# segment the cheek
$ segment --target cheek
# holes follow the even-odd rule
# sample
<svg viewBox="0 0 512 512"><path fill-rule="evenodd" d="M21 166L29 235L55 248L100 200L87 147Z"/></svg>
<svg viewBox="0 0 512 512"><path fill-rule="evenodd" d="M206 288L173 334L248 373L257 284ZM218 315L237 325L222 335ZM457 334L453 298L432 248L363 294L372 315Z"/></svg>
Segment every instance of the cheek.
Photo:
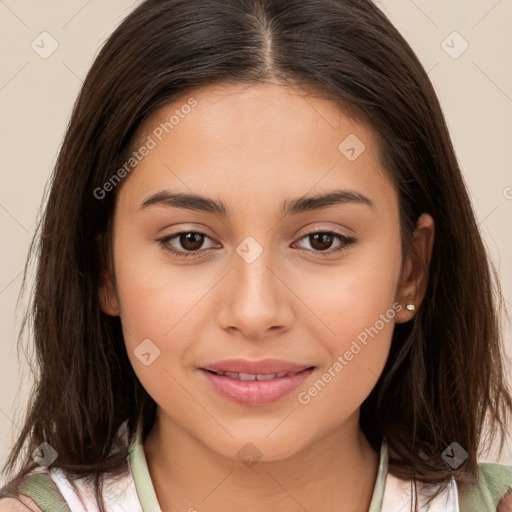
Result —
<svg viewBox="0 0 512 512"><path fill-rule="evenodd" d="M174 353L180 351L180 339L172 338L176 330L185 328L190 318L188 314L200 297L200 289L192 284L191 276L178 270L172 273L170 265L165 265L165 255L158 246L158 242L137 239L121 227L115 242L115 262L117 286L121 317L126 346L135 368L140 363L135 359L134 352L145 339L151 340L160 351L166 343L166 351L171 347ZM171 345L166 342L171 339L174 341Z"/></svg>
<svg viewBox="0 0 512 512"><path fill-rule="evenodd" d="M161 264L157 265L148 260L148 254L155 251L139 251L134 247L129 257L118 257L116 263L116 274L123 332L127 353L135 373L142 385L151 397L166 410L185 410L190 402L190 397L179 384L186 381L182 364L183 358L190 349L190 340L195 338L190 329L194 311L194 306L204 294L198 287L193 285L190 275L185 279L180 272L171 272L170 267Z"/></svg>
<svg viewBox="0 0 512 512"><path fill-rule="evenodd" d="M322 280L315 280L317 286L313 287L308 279L308 296L313 309L318 315L314 334L317 339L321 340L329 355L322 370L320 379L308 395L323 394L323 398L311 400L318 404L332 401L347 405L346 410L358 407L375 385L388 357L397 312L403 307L396 302L395 292L400 273L401 261L400 241L398 235L391 240L383 238L372 245L371 250L362 248L344 259L343 263Z"/></svg>
<svg viewBox="0 0 512 512"><path fill-rule="evenodd" d="M317 417L324 429L334 428L343 422L360 407L375 386L386 363L390 350L396 312L392 302L384 294L379 301L375 298L360 306L354 303L354 298L342 303L333 311L331 324L334 334L324 332L320 339L328 354L324 359L324 364L319 368L317 377L307 388L303 388L298 398L299 403L304 407L310 417Z"/></svg>
<svg viewBox="0 0 512 512"><path fill-rule="evenodd" d="M194 285L189 275L178 268L173 272L171 266L165 263L166 255L159 245L158 241L148 239L136 228L130 229L129 222L125 222L123 226L119 227L116 235L114 256L116 273L117 286L123 323L128 327L132 326L134 331L146 336L152 334L160 338L174 325L177 316L183 315L183 310L186 304L194 295Z"/></svg>
<svg viewBox="0 0 512 512"><path fill-rule="evenodd" d="M342 349L349 339L357 337L359 333L372 326L378 321L384 335L389 337L392 331L392 322L386 322L382 327L381 316L388 311L387 320L394 319L395 311L392 307L396 299L396 290L401 268L401 249L398 235L394 235L390 240L382 237L369 244L362 243L361 247L346 255L336 267L330 268L328 272L322 270L296 284L299 288L304 287L299 293L308 298L308 303L324 327L323 331L332 338L331 348Z"/></svg>

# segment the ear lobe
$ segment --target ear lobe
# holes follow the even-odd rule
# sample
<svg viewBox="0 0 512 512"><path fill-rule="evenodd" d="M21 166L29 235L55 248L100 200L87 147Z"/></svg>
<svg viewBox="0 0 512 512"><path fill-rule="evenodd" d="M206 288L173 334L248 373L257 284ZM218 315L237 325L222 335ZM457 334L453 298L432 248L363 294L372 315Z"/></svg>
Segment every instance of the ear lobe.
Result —
<svg viewBox="0 0 512 512"><path fill-rule="evenodd" d="M118 316L120 312L119 304L116 293L111 274L105 270L100 273L99 284L99 291L98 289L100 307L103 312L111 316Z"/></svg>
<svg viewBox="0 0 512 512"><path fill-rule="evenodd" d="M425 295L428 283L428 270L432 254L435 232L435 227L433 219L429 214L424 213L418 219L417 226L413 235L413 242L414 250L409 254L405 263L402 275L402 279L398 294L399 300L403 308L396 316L396 323L400 323L408 321L412 319L415 313L406 309L406 304L414 304L416 312L417 311Z"/></svg>

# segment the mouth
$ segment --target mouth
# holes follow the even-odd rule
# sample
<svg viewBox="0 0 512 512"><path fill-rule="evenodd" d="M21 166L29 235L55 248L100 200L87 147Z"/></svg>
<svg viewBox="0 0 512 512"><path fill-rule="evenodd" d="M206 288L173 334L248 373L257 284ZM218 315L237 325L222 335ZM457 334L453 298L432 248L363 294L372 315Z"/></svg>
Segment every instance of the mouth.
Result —
<svg viewBox="0 0 512 512"><path fill-rule="evenodd" d="M267 373L254 373L223 371L216 371L204 368L199 369L209 386L222 397L240 405L251 406L261 406L276 402L291 394L294 390L306 381L316 368L315 366L309 366L297 371L286 371Z"/></svg>
<svg viewBox="0 0 512 512"><path fill-rule="evenodd" d="M308 370L312 370L316 367L309 367L303 370L294 372L281 371L283 372L261 374L257 374L238 372L221 371L217 372L205 369L201 370L207 371L218 376L224 376L233 379L243 381L266 381L278 378L289 377Z"/></svg>
<svg viewBox="0 0 512 512"><path fill-rule="evenodd" d="M312 365L296 363L279 359L271 358L260 360L253 360L239 358L225 360L202 366L201 369L213 372L217 374L231 376L237 379L236 375L241 375L243 380L258 380L252 376L259 376L264 378L269 375L273 375L273 378L286 376L286 374L293 374L312 367Z"/></svg>

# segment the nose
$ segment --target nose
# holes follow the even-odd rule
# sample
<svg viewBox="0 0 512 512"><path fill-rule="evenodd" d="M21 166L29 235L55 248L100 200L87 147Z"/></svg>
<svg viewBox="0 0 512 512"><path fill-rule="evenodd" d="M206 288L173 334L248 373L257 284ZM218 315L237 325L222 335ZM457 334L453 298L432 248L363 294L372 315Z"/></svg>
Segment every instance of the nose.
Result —
<svg viewBox="0 0 512 512"><path fill-rule="evenodd" d="M293 295L286 284L286 277L283 270L277 263L271 250L263 250L255 259L245 258L243 252L235 256L232 268L226 277L223 299L218 312L218 321L223 329L255 341L261 340L289 328L293 320L294 316L292 301Z"/></svg>

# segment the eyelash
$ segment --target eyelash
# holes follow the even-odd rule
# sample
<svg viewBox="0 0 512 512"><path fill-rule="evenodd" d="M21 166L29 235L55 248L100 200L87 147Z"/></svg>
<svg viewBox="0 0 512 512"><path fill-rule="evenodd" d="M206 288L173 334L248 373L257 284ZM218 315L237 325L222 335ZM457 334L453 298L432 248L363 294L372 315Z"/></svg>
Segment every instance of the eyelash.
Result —
<svg viewBox="0 0 512 512"><path fill-rule="evenodd" d="M305 249L317 253L318 253L322 256L324 255L329 256L335 253L342 252L348 249L349 246L357 242L356 238L347 236L336 232L323 230L319 230L308 233L301 237L299 240L306 238L315 234L326 234L334 237L344 244L335 249L323 251L313 250ZM158 239L158 241L163 250L176 256L185 258L190 256L197 257L197 254L202 251L178 251L169 247L169 241L180 236L180 235L192 233L202 235L208 238L211 238L206 233L195 230L190 230L186 231L183 231Z"/></svg>

